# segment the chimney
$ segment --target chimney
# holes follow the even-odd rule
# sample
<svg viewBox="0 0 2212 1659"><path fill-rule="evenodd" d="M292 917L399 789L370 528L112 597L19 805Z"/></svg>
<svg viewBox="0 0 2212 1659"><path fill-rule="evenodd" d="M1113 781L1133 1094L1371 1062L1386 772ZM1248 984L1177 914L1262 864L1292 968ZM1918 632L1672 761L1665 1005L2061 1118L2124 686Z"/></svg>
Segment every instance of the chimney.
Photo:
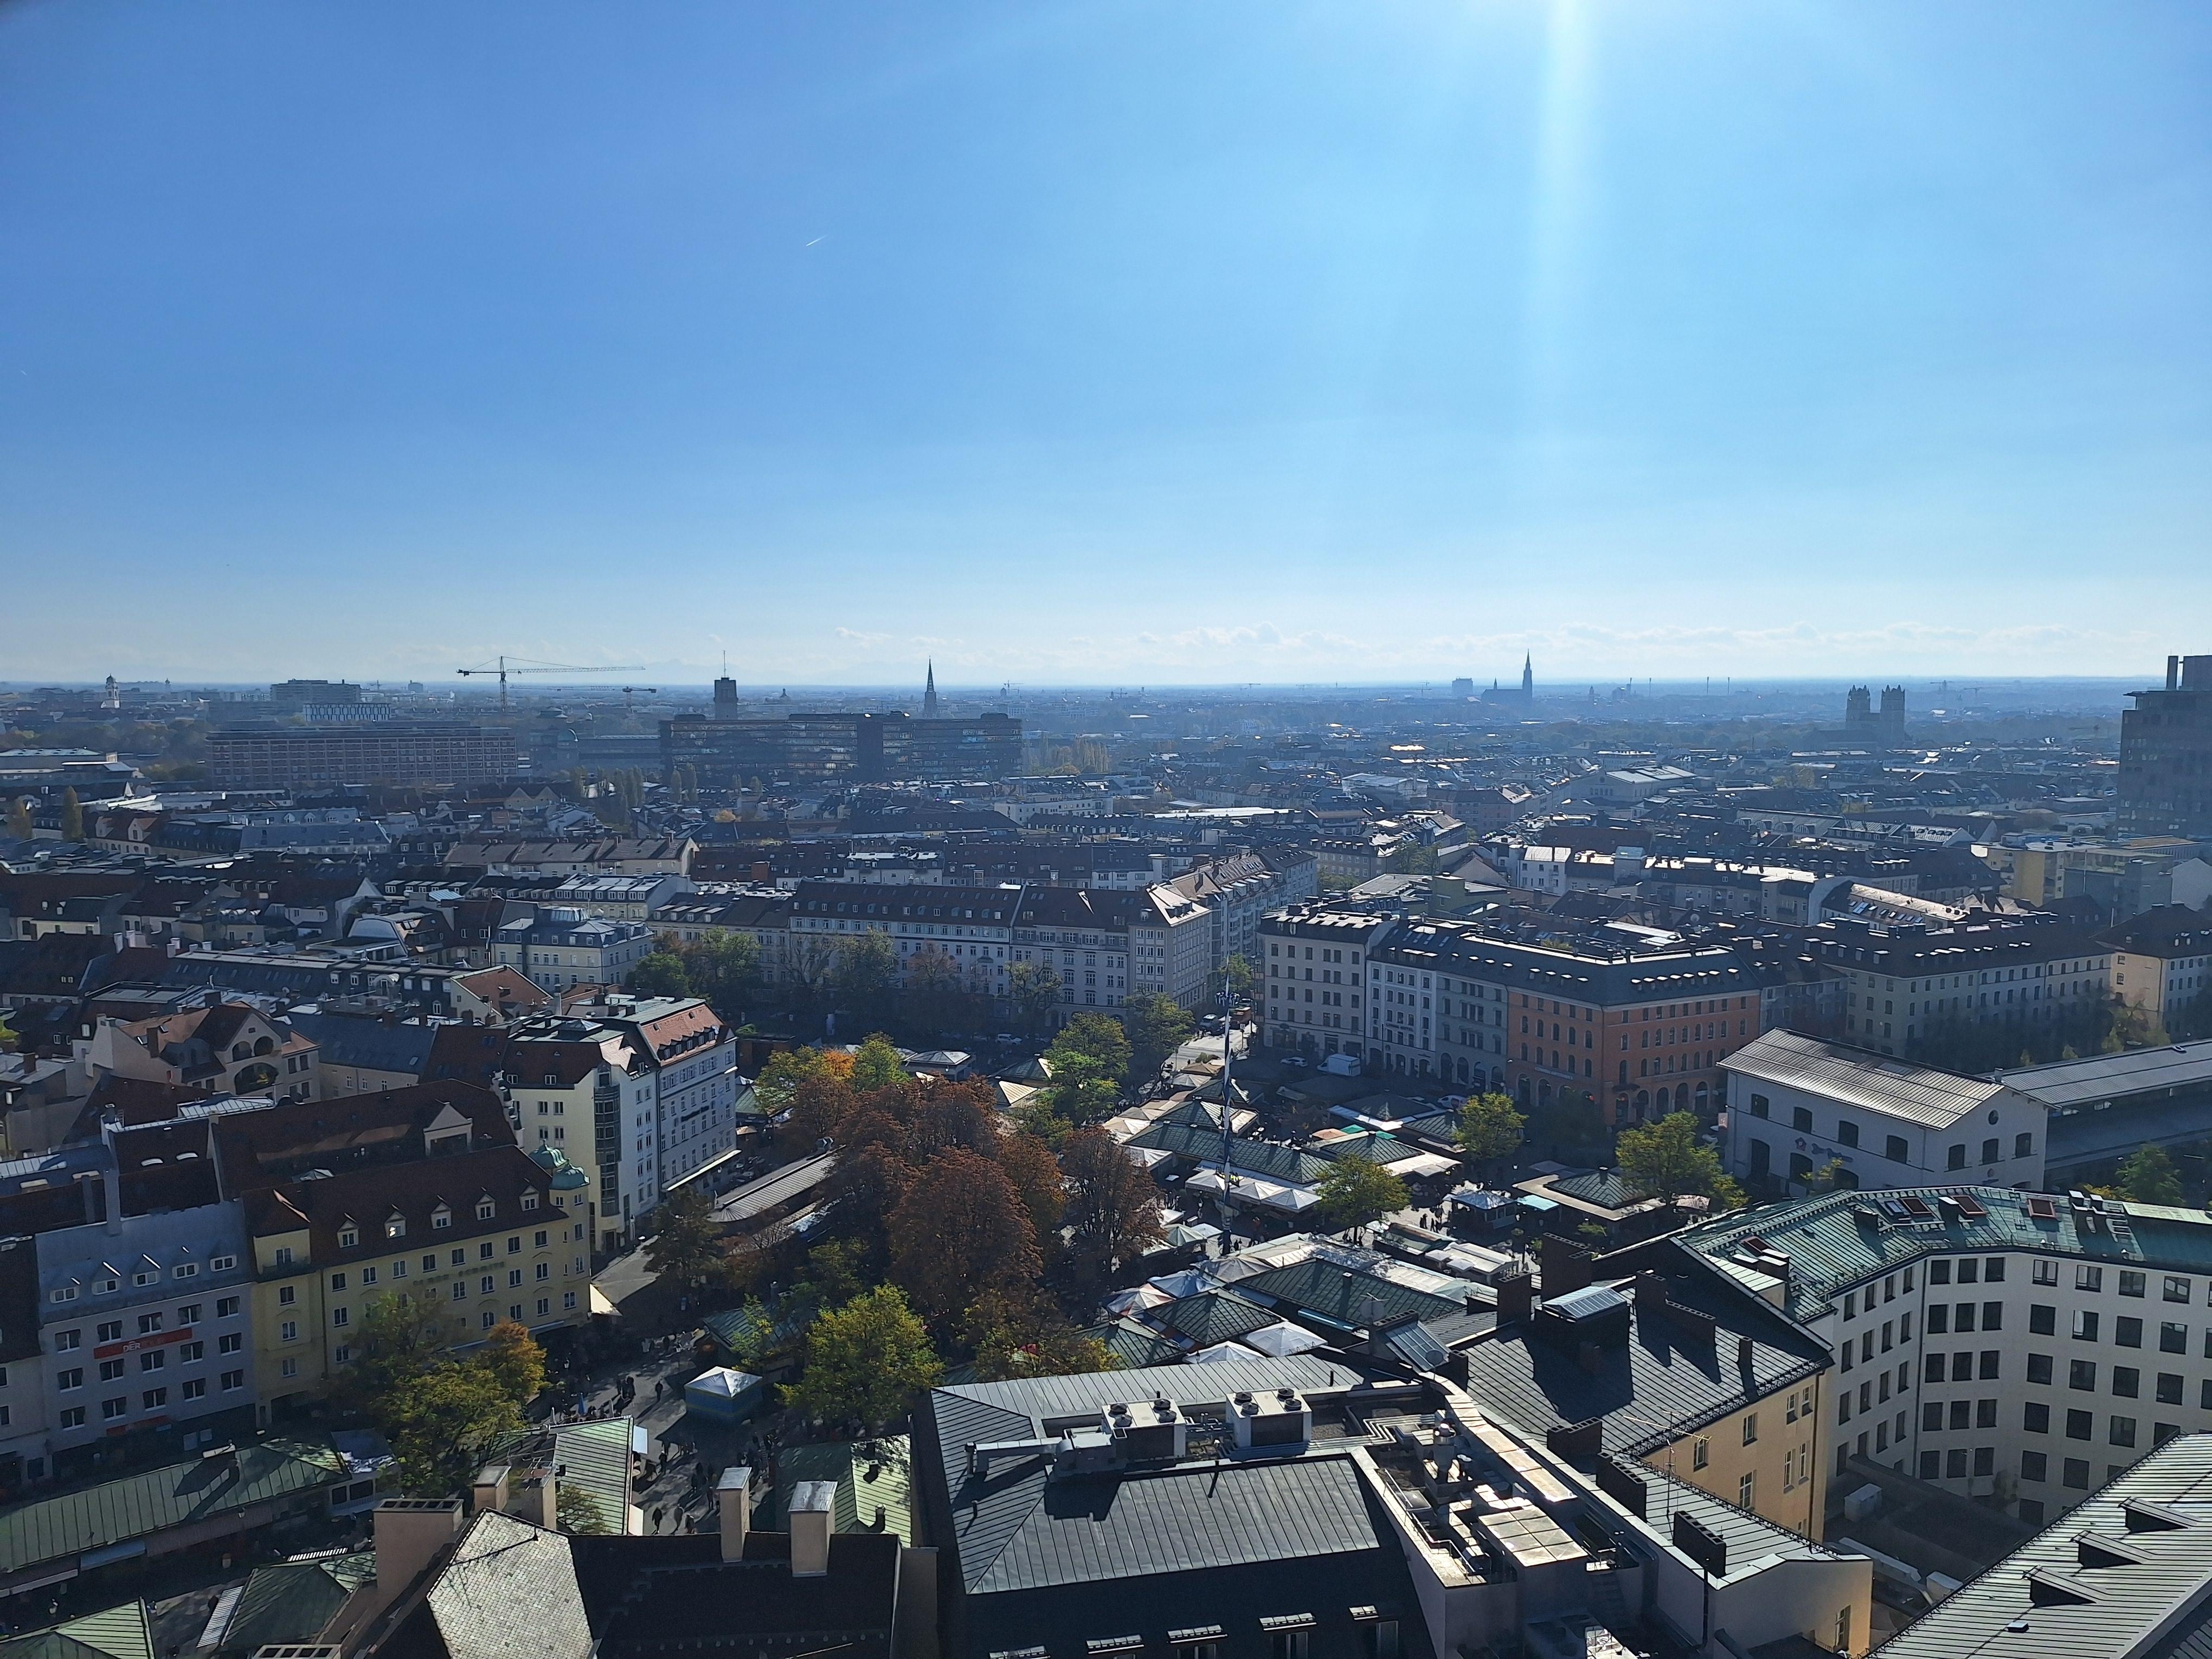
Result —
<svg viewBox="0 0 2212 1659"><path fill-rule="evenodd" d="M2181 658L2177 654L2171 654L2168 659L2166 684L2166 690L2173 690L2179 689Z"/></svg>
<svg viewBox="0 0 2212 1659"><path fill-rule="evenodd" d="M539 1512L538 1525L549 1531L557 1530L559 1476L561 1471L558 1467L550 1465L543 1469L538 1491Z"/></svg>
<svg viewBox="0 0 2212 1659"><path fill-rule="evenodd" d="M501 1511L505 1509L508 1496L510 1467L504 1464L487 1465L479 1472L471 1486L471 1512Z"/></svg>
<svg viewBox="0 0 2212 1659"><path fill-rule="evenodd" d="M123 1231L118 1155L116 1146L116 1136L121 1126L119 1115L111 1108L102 1117L100 1129L105 1155L99 1170L105 1209L103 1218L106 1230L110 1235L119 1235Z"/></svg>
<svg viewBox="0 0 2212 1659"><path fill-rule="evenodd" d="M1601 1361L1601 1350L1596 1343L1584 1340L1578 1345L1577 1353L1577 1362L1581 1369L1594 1376L1599 1371Z"/></svg>
<svg viewBox="0 0 2212 1659"><path fill-rule="evenodd" d="M1737 1363L1740 1372L1747 1376L1752 1373L1753 1367L1754 1341L1749 1335L1739 1337L1737 1347Z"/></svg>
<svg viewBox="0 0 2212 1659"><path fill-rule="evenodd" d="M1539 1240L1539 1269L1543 1293L1547 1299L1584 1288L1593 1281L1592 1255L1558 1236L1547 1235Z"/></svg>
<svg viewBox="0 0 2212 1659"><path fill-rule="evenodd" d="M1500 1326L1526 1322L1529 1318L1533 1300L1533 1280L1526 1272L1517 1272L1498 1277L1493 1285L1497 1301L1497 1323Z"/></svg>
<svg viewBox="0 0 2212 1659"><path fill-rule="evenodd" d="M734 1465L725 1468L716 1486L721 1557L726 1562L742 1559L749 1528L751 1507L750 1468L744 1465Z"/></svg>
<svg viewBox="0 0 2212 1659"><path fill-rule="evenodd" d="M827 1575L836 1485L827 1481L801 1481L795 1486L788 1507L791 1566L793 1577L816 1577Z"/></svg>
<svg viewBox="0 0 2212 1659"><path fill-rule="evenodd" d="M465 1516L459 1499L384 1499L372 1514L379 1598L387 1603L407 1589L459 1534Z"/></svg>

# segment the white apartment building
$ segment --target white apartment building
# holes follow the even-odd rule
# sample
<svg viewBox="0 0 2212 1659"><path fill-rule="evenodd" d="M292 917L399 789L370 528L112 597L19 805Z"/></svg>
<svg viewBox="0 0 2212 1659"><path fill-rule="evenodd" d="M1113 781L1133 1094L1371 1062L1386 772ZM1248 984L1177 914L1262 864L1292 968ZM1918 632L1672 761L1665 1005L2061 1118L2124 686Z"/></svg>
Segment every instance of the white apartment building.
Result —
<svg viewBox="0 0 2212 1659"><path fill-rule="evenodd" d="M1946 925L1922 922L1878 924L1856 919L1826 921L1811 929L1810 955L1845 979L1844 1036L1854 1043L1891 1055L1907 1053L1914 1041L1948 1026L2012 1026L2026 1039L2034 1030L2088 1016L2110 992L2111 947L2059 925L2008 918L1992 918Z"/></svg>
<svg viewBox="0 0 2212 1659"><path fill-rule="evenodd" d="M1345 1053L1364 1058L1372 1034L1367 1030L1371 952L1395 928L1395 919L1337 909L1318 902L1273 913L1262 919L1256 944L1261 979L1255 997L1263 1047L1300 1050L1316 1056Z"/></svg>
<svg viewBox="0 0 2212 1659"><path fill-rule="evenodd" d="M2155 1447L2179 1435L2212 1430L2212 1218L2199 1211L2026 1194L1998 1187L1964 1186L1826 1195L1741 1212L1680 1234L1678 1241L1747 1292L1765 1297L1829 1345L1838 1361L1832 1434L1837 1476L1854 1454L2006 1508L2037 1525L2072 1507Z"/></svg>
<svg viewBox="0 0 2212 1659"><path fill-rule="evenodd" d="M573 906L552 905L536 909L533 915L504 922L493 936L493 965L513 966L544 990L559 991L581 985L618 985L626 981L631 969L655 948L655 930L641 922L610 921L590 916Z"/></svg>
<svg viewBox="0 0 2212 1659"><path fill-rule="evenodd" d="M1862 1188L1911 1188L1946 1179L2031 1190L2042 1185L2049 1110L2042 1102L1999 1082L1965 1077L1788 1031L1772 1031L1729 1054L1722 1062L1730 1103L1723 1158L1731 1175L1764 1188L1770 1180L1800 1181L1834 1163L1839 1185Z"/></svg>

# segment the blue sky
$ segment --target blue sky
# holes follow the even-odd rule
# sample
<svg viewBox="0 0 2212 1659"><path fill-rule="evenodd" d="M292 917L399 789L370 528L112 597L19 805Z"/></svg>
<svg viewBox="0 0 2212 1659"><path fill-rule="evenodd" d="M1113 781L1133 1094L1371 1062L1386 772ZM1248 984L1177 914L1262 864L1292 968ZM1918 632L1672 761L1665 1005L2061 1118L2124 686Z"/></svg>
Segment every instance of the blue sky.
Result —
<svg viewBox="0 0 2212 1659"><path fill-rule="evenodd" d="M0 9L0 678L438 676L497 651L704 677L724 651L748 682L905 683L928 655L955 682L1364 681L1514 672L1526 650L1559 677L2152 673L2169 650L2212 650L2212 11L2199 4L1882 3L1881 0L1491 0L866 6L20 2Z"/></svg>

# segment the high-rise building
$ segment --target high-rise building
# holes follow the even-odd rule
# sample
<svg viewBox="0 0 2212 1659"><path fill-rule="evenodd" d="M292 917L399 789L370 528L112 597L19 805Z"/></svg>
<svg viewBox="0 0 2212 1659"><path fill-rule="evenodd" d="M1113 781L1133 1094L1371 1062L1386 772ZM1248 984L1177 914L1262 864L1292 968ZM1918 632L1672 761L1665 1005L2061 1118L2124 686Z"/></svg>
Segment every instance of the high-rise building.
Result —
<svg viewBox="0 0 2212 1659"><path fill-rule="evenodd" d="M468 785L501 781L516 775L518 746L512 729L459 722L392 721L349 726L243 727L216 731L210 736L210 774L215 783L230 788L295 788L322 784Z"/></svg>
<svg viewBox="0 0 2212 1659"><path fill-rule="evenodd" d="M2165 688L2130 693L2135 707L2123 713L2117 827L2124 836L2212 836L2212 655L2169 656Z"/></svg>

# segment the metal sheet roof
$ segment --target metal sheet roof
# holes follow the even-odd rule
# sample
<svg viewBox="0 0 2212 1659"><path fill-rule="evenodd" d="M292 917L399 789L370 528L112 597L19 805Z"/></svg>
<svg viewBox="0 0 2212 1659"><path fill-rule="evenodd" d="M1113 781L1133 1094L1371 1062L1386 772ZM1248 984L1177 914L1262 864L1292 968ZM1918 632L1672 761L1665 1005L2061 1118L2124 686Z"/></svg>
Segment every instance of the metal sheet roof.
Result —
<svg viewBox="0 0 2212 1659"><path fill-rule="evenodd" d="M1743 1076L1814 1092L1830 1099L1935 1128L1946 1128L2004 1092L2005 1085L1920 1066L1887 1056L1786 1031L1772 1031L1724 1057L1723 1068Z"/></svg>
<svg viewBox="0 0 2212 1659"><path fill-rule="evenodd" d="M2174 1659L2212 1650L2212 1434L2179 1437L2141 1461L2018 1550L1951 1595L1881 1649L1881 1659L1950 1659L1966 1653L1984 1659Z"/></svg>
<svg viewBox="0 0 2212 1659"><path fill-rule="evenodd" d="M2212 1038L2114 1054L2096 1056L1996 1073L1997 1080L2058 1110L2122 1098L2130 1095L2212 1085Z"/></svg>
<svg viewBox="0 0 2212 1659"><path fill-rule="evenodd" d="M345 1476L343 1462L330 1446L272 1440L240 1447L234 1464L225 1459L196 1459L16 1506L0 1514L0 1572L10 1572L227 1513L333 1483Z"/></svg>

